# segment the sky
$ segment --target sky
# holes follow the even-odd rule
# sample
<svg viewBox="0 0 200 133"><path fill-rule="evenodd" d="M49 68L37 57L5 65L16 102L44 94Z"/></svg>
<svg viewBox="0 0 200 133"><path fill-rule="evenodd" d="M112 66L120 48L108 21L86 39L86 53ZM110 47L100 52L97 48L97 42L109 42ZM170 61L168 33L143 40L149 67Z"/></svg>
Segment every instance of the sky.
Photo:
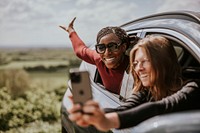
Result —
<svg viewBox="0 0 200 133"><path fill-rule="evenodd" d="M67 33L58 26L63 25L68 26L69 22L75 17L77 18L74 24L74 27L77 32L82 40L88 45L95 43L97 32L102 28L108 26L117 26L135 19L146 16L152 14L163 12L179 10L185 10L196 11L200 12L200 0L0 0L0 47L71 47L71 43Z"/></svg>

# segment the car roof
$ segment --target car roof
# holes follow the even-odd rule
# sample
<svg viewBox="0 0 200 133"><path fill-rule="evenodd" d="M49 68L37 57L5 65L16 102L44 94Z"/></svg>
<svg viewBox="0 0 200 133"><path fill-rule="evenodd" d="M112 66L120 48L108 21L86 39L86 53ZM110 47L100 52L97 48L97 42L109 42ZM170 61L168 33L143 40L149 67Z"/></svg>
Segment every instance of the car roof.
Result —
<svg viewBox="0 0 200 133"><path fill-rule="evenodd" d="M154 31L156 32L161 30L173 32L177 33L189 39L197 46L194 47L198 47L198 51L200 48L200 35L199 37L200 31L200 12L188 11L174 11L170 12L167 12L159 13L151 15L130 21L120 26L130 35L130 37L133 32L131 31L136 31L142 33L140 32L146 31L151 29L155 29Z"/></svg>
<svg viewBox="0 0 200 133"><path fill-rule="evenodd" d="M150 15L137 19L134 20L126 23L122 25L121 26L121 27L125 27L130 25L131 23L131 25L135 23L139 23L140 22L149 20L164 19L178 19L176 18L180 19L187 20L200 24L200 12L188 11L173 11L171 12L167 12L159 13L151 15Z"/></svg>

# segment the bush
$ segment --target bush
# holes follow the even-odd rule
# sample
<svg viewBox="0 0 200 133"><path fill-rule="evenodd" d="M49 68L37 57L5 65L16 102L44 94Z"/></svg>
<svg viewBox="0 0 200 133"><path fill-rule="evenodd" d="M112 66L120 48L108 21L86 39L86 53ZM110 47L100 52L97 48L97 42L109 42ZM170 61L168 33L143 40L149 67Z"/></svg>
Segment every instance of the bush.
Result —
<svg viewBox="0 0 200 133"><path fill-rule="evenodd" d="M35 121L35 122L27 124L22 127L17 128L13 128L6 132L7 133L61 133L61 128L60 121L52 122L52 123L41 121ZM1 130L0 132L1 133Z"/></svg>
<svg viewBox="0 0 200 133"><path fill-rule="evenodd" d="M26 91L24 95L18 97L12 98L8 92L7 87L2 87L4 88L0 88L0 131L5 131L22 127L25 125L38 121L45 121L50 123L57 122L60 118L60 106L61 104L59 100L60 98L57 94L56 96L56 91L46 91L42 89L38 89Z"/></svg>
<svg viewBox="0 0 200 133"><path fill-rule="evenodd" d="M53 132L61 132L60 117L60 112L61 100L66 90L66 85L61 85L60 87L53 89L43 88L40 86L36 86L32 89L29 85L30 81L29 80L29 74L24 70L19 70L14 69L8 70L0 71L0 132L14 133L29 132L40 132L44 133Z"/></svg>
<svg viewBox="0 0 200 133"><path fill-rule="evenodd" d="M2 53L0 53L0 65L10 64L9 63L13 60L9 57L7 57L7 55Z"/></svg>
<svg viewBox="0 0 200 133"><path fill-rule="evenodd" d="M74 59L70 59L69 62L69 67L77 67L81 64L81 60L76 58Z"/></svg>
<svg viewBox="0 0 200 133"><path fill-rule="evenodd" d="M1 70L0 73L0 87L6 87L10 93L11 94L14 96L17 96L23 94L25 90L29 88L30 81L29 76L29 74L25 71L22 69L11 69L9 70Z"/></svg>

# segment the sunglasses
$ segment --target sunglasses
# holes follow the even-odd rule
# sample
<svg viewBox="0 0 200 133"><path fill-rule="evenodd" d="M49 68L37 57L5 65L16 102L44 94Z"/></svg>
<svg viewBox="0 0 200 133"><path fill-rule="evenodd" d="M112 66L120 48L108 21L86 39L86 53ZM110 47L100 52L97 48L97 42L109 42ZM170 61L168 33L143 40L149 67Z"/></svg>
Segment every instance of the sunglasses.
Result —
<svg viewBox="0 0 200 133"><path fill-rule="evenodd" d="M96 44L95 46L96 52L100 54L104 54L106 50L107 47L109 51L112 52L118 51L118 49L121 44L122 43L109 42L111 43L106 44L108 45L102 44Z"/></svg>

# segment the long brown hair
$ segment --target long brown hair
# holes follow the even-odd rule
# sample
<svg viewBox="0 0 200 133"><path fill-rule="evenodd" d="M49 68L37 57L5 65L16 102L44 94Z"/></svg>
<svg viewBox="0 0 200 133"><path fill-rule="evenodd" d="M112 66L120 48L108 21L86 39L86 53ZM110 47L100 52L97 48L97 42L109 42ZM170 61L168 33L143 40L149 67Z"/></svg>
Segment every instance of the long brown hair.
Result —
<svg viewBox="0 0 200 133"><path fill-rule="evenodd" d="M135 58L135 54L139 47L140 48L144 48L147 54L147 55L152 67L152 80L154 85L147 89L150 89L151 94L155 100L159 100L165 97L174 93L178 90L179 90L182 83L180 66L177 58L176 53L172 44L169 43L171 42L164 37L157 35L149 35L144 38L138 41L138 42L131 51L130 54L130 65L133 66L133 62ZM130 67L130 72L132 72L134 79L134 87L132 91L137 92L143 89L148 88L143 86L139 78L133 69L133 67Z"/></svg>

